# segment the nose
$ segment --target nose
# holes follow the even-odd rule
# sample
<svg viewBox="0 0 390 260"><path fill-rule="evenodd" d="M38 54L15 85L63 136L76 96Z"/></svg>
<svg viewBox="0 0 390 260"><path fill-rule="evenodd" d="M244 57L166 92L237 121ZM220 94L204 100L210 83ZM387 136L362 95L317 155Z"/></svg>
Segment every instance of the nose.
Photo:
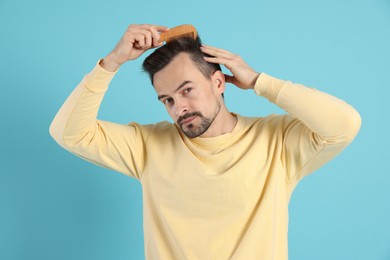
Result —
<svg viewBox="0 0 390 260"><path fill-rule="evenodd" d="M176 100L175 105L176 105L175 109L175 113L177 117L181 116L185 114L189 111L188 106L186 103L182 101Z"/></svg>

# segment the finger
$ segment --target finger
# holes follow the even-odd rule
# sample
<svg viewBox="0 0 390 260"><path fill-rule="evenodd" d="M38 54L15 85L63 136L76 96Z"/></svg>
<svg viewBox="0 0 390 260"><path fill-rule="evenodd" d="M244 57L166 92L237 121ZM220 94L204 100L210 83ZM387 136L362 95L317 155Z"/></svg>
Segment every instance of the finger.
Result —
<svg viewBox="0 0 390 260"><path fill-rule="evenodd" d="M171 28L164 26L158 25L154 25L154 27L158 30L156 31L163 32L167 31Z"/></svg>
<svg viewBox="0 0 390 260"><path fill-rule="evenodd" d="M140 25L137 27L133 27L131 31L141 33L145 35L145 43L144 47L147 48L151 47L152 45L156 46L158 45L158 41L160 37L159 30L156 28L159 28L165 30L169 30L169 28L165 27L158 26L156 27L152 25Z"/></svg>
<svg viewBox="0 0 390 260"><path fill-rule="evenodd" d="M208 62L222 64L226 66L227 63L229 63L229 59L216 57L204 57L204 59Z"/></svg>
<svg viewBox="0 0 390 260"><path fill-rule="evenodd" d="M146 48L150 48L152 45L152 41L153 41L152 37L152 32L146 29L134 28L132 30L134 36L133 36L137 43L136 47Z"/></svg>
<svg viewBox="0 0 390 260"><path fill-rule="evenodd" d="M145 48L150 48L152 44L152 32L148 30L144 29L143 29L138 32L144 36L144 45L141 45L141 47L147 49Z"/></svg>
<svg viewBox="0 0 390 260"><path fill-rule="evenodd" d="M153 46L157 46L159 45L159 41L160 35L158 31L155 27L151 27L151 30L150 28L152 35Z"/></svg>
<svg viewBox="0 0 390 260"><path fill-rule="evenodd" d="M158 31L168 31L169 29L169 27L159 25L151 24L142 24L138 26L140 27L138 28L141 28L151 30L151 28L155 28Z"/></svg>
<svg viewBox="0 0 390 260"><path fill-rule="evenodd" d="M204 44L201 45L201 46L208 49L212 50L226 52L230 52L226 50L221 48L217 48L217 47Z"/></svg>
<svg viewBox="0 0 390 260"><path fill-rule="evenodd" d="M201 47L201 51L207 55L214 57L217 57L231 60L232 59L234 58L234 55L229 53L225 53L221 52L208 49L205 49Z"/></svg>
<svg viewBox="0 0 390 260"><path fill-rule="evenodd" d="M133 44L135 40L134 41L134 36L132 32L128 31L124 34L123 39L132 44Z"/></svg>
<svg viewBox="0 0 390 260"><path fill-rule="evenodd" d="M208 62L209 62L222 65L226 67L228 70L232 71L232 69L234 66L234 61L233 61L229 59L213 57L204 57L204 59Z"/></svg>
<svg viewBox="0 0 390 260"><path fill-rule="evenodd" d="M219 48L203 45L202 44L201 49L203 52L208 54L212 56L218 56L226 58L229 58L234 57L234 54L230 52Z"/></svg>
<svg viewBox="0 0 390 260"><path fill-rule="evenodd" d="M142 47L146 48L150 48L152 45L152 32L148 31L147 32L145 35L145 45Z"/></svg>
<svg viewBox="0 0 390 260"><path fill-rule="evenodd" d="M146 29L151 30L149 29L154 28L158 31L165 31L169 30L169 27L164 26L160 25L152 24L134 24L136 25L131 25L130 27Z"/></svg>
<svg viewBox="0 0 390 260"><path fill-rule="evenodd" d="M165 26L148 24L142 24L144 25L139 25L139 28L147 30L151 32L152 36L152 42L154 46L158 46L159 45L160 33L158 32L164 32L169 30L169 28Z"/></svg>
<svg viewBox="0 0 390 260"><path fill-rule="evenodd" d="M230 75L224 74L225 78L225 82L227 82L232 83L232 82L234 79L234 77Z"/></svg>
<svg viewBox="0 0 390 260"><path fill-rule="evenodd" d="M142 33L138 33L133 35L136 45L137 48L142 48L145 44L145 35L142 34Z"/></svg>
<svg viewBox="0 0 390 260"><path fill-rule="evenodd" d="M215 57L209 57L205 56L203 57L207 62L216 63L220 63L216 61L219 59Z"/></svg>
<svg viewBox="0 0 390 260"><path fill-rule="evenodd" d="M237 86L238 86L238 82L236 78L235 77L230 75L224 74L225 78L225 82L233 84Z"/></svg>

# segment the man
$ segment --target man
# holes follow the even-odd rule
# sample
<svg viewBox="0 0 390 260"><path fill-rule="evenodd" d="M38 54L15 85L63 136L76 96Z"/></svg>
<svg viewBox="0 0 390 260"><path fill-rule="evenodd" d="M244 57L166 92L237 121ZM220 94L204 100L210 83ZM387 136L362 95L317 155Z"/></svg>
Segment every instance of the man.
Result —
<svg viewBox="0 0 390 260"><path fill-rule="evenodd" d="M145 256L149 259L287 259L288 203L293 190L301 179L331 159L348 145L356 135L360 127L360 116L350 105L334 97L311 88L274 78L264 73L256 73L240 57L222 49L202 45L197 41L185 38L162 45L158 44L159 34L169 28L153 25L131 25L113 51L97 64L72 93L55 117L50 128L50 133L59 144L71 152L94 163L123 173L138 179L142 183L144 211ZM123 63L136 59L147 49L160 47L144 61L144 68L149 74L159 100L163 103L174 123L162 122L151 125L141 125L134 123L123 125L96 119L98 109L111 80ZM245 117L229 112L224 104L223 95L227 81L243 89L253 89L256 94L264 97L284 109L288 114L254 118ZM231 76L222 74L218 64L222 64L232 72Z"/></svg>

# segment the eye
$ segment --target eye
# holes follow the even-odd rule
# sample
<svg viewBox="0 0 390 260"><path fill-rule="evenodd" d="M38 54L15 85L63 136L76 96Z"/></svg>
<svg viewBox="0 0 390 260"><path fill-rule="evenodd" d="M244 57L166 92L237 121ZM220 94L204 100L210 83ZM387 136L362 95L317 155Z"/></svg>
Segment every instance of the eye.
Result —
<svg viewBox="0 0 390 260"><path fill-rule="evenodd" d="M166 105L170 105L173 104L173 100L174 102L173 98L168 98L164 100L163 99L163 103Z"/></svg>
<svg viewBox="0 0 390 260"><path fill-rule="evenodd" d="M186 88L182 91L186 94L187 94L191 92L193 88L189 87L190 88Z"/></svg>

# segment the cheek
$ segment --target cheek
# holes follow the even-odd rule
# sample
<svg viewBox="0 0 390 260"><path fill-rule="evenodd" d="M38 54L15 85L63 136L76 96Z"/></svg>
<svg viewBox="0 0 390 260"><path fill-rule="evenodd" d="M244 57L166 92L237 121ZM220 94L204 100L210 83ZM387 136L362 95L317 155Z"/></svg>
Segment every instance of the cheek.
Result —
<svg viewBox="0 0 390 260"><path fill-rule="evenodd" d="M171 108L167 108L167 107L165 108L167 112L173 121L176 122L177 118L176 119L176 114L175 114L173 109Z"/></svg>
<svg viewBox="0 0 390 260"><path fill-rule="evenodd" d="M215 94L210 91L210 92L204 94L201 99L198 100L198 104L201 104L203 108L211 107L215 105L215 103L219 102L219 101Z"/></svg>

